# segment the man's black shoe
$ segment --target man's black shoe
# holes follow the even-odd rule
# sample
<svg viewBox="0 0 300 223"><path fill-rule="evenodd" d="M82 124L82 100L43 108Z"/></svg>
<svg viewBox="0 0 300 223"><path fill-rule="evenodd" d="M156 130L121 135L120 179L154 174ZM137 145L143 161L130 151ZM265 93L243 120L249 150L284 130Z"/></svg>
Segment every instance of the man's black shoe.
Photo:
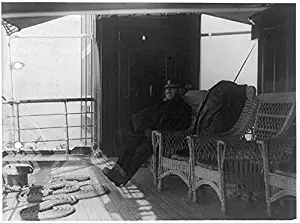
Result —
<svg viewBox="0 0 300 223"><path fill-rule="evenodd" d="M120 173L116 168L110 169L106 167L102 170L102 171L104 175L118 187L122 184L125 183L125 180Z"/></svg>

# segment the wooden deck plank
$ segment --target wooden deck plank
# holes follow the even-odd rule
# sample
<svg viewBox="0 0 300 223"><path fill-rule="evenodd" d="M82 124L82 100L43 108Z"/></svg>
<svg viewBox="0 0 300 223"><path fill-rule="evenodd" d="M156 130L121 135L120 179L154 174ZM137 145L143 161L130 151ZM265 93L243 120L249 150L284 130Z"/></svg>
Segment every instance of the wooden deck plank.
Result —
<svg viewBox="0 0 300 223"><path fill-rule="evenodd" d="M76 214L76 217L77 221L88 221L89 217L88 216L88 211L85 206L83 202L82 203L80 199L74 206L76 210L74 214Z"/></svg>
<svg viewBox="0 0 300 223"><path fill-rule="evenodd" d="M93 198L92 197L92 201L95 207L95 209L98 213L98 209L100 206L102 210L103 209L105 208L110 217L109 218L109 219L106 217L102 220L124 220L121 214L110 199L108 195L107 194L99 197ZM86 173L87 174L91 177L90 182L93 184L97 184L99 183L97 179L96 178L95 173L90 169L92 168L88 167L84 169ZM101 219L103 218L102 214L100 214L99 219Z"/></svg>
<svg viewBox="0 0 300 223"><path fill-rule="evenodd" d="M20 210L27 207L28 203L26 202L19 202L17 199L17 192L13 192L6 195L3 199L6 206L2 211L3 215L2 217L3 221L18 221L22 220L20 214Z"/></svg>
<svg viewBox="0 0 300 223"><path fill-rule="evenodd" d="M144 194L136 187L135 188L131 188L132 184L127 186L116 187L116 186L105 177L101 174L109 183L114 190L117 191L118 199L122 202L128 207L130 212L134 215L136 219L141 220L145 219L149 220L153 220L157 219L157 217L153 211L148 211L147 213L144 211L140 210L141 206L137 201L138 200L143 203L147 202L148 203L144 198ZM104 161L106 162L102 162L101 167L102 168L110 166L113 163L108 160Z"/></svg>
<svg viewBox="0 0 300 223"><path fill-rule="evenodd" d="M106 194L97 198L101 200L103 205L105 205L106 208L109 213L110 213L112 220L125 220L122 216L122 215L111 200L108 194ZM91 183L95 184L99 183L97 179L96 178L95 174L90 168L89 171L92 181L91 179ZM96 202L97 202L96 200L95 203L94 203L96 207L98 206Z"/></svg>
<svg viewBox="0 0 300 223"><path fill-rule="evenodd" d="M191 209L190 206L180 200L173 194L168 191L166 191L158 192L157 189L153 184L154 183L150 181L153 179L148 179L148 177L150 176L146 175L142 177L145 181L145 185L149 188L148 189L152 191L152 193L156 193L163 201L173 208L176 212L185 217L186 220L199 219L201 219L194 216L195 215ZM138 176L134 176L133 182L134 181L140 185L144 184L140 179ZM136 174L140 174L140 170L139 172Z"/></svg>
<svg viewBox="0 0 300 223"><path fill-rule="evenodd" d="M3 203L2 204L2 210L5 211L9 211L7 210L11 209L10 204L13 203L14 200L17 193L18 192L13 192L15 193L8 193L2 194Z"/></svg>
<svg viewBox="0 0 300 223"><path fill-rule="evenodd" d="M140 184L138 185L146 185L150 190L150 187L152 192L158 194L157 196L162 197L163 193L167 193L164 200L171 206L180 214L188 217L188 219L204 219L202 213L200 213L206 210L199 211L204 208L200 206L200 208L189 199L187 197L187 191L186 194L186 199L183 199L173 194L168 191L158 192L156 188L153 184L153 178L150 172L145 168L141 168L138 172L133 178L132 182L137 182L136 179L138 180ZM143 170L147 170L144 173Z"/></svg>
<svg viewBox="0 0 300 223"><path fill-rule="evenodd" d="M190 205L190 209L192 210L193 214L201 211L202 216L203 215L202 219L239 219L243 220L250 219L268 219L265 212L266 208L265 204L255 202L254 204L246 202L239 198L233 199L228 200L228 215L223 215L220 210L221 206L219 199L213 190L209 186L201 193L199 189L198 194L198 202L195 204L190 200L186 197L187 190L183 190L181 185L185 186L178 177L174 182L174 179L170 179L166 178L168 179L164 182L165 189L160 193L167 193L167 199L170 196L176 196L178 198L188 205ZM156 190L153 184L151 184L153 178L149 178L147 174L152 174L146 169L144 173L141 168L133 180L137 183L139 182L143 185L152 189ZM278 220L279 219L286 215L282 209L280 214L276 216ZM172 197L171 202L175 203L176 198ZM275 211L276 205L274 202L273 207ZM197 219L197 216L193 218L193 219ZM276 213L273 214L275 217ZM173 193L170 195L168 193ZM162 194L159 195L163 197ZM172 187L169 186L172 185Z"/></svg>
<svg viewBox="0 0 300 223"><path fill-rule="evenodd" d="M27 155L21 154L11 154L4 156L2 159L3 162L8 161L16 162L17 161L23 162L24 161L67 161L80 160L81 158L81 157L76 155L58 154L47 155L39 154L25 154Z"/></svg>
<svg viewBox="0 0 300 223"><path fill-rule="evenodd" d="M130 206L129 207L130 209L138 219L146 219L146 217L152 217L152 220L167 219L182 219L178 214L173 211L174 212L168 213L172 209L163 204L160 205L164 207L164 208L161 207L157 204L161 203L161 202L154 200L156 199L152 196L144 193L137 187L131 182L130 182L125 186L119 187L116 188L124 200L125 199L131 199L132 201ZM147 205L142 205L140 204L144 204L147 203ZM149 209L147 210L142 210L144 209ZM150 204L152 203L153 205ZM164 210L167 209L169 210Z"/></svg>
<svg viewBox="0 0 300 223"><path fill-rule="evenodd" d="M76 214L75 216L76 209L75 212L72 214L62 218L54 219L52 220L57 221L77 221L77 219Z"/></svg>
<svg viewBox="0 0 300 223"><path fill-rule="evenodd" d="M228 216L222 215L220 209L220 202L214 191L213 193L209 186L198 191L199 196L197 203L192 202L187 196L188 187L177 177L169 177L164 180L164 188L162 192L158 192L156 187L153 183L153 177L149 170L142 167L127 185L118 188L102 174L101 169L104 167L112 164L111 160L93 158L90 160L85 158L81 159L75 159L60 161L47 161L47 159L31 162L34 167L34 172L29 175L29 183L44 184L53 176L66 175L81 175L83 174L91 176L90 183L99 183L106 186L110 189L110 193L102 196L84 200L80 200L75 206L76 212L66 217L56 220L60 221L117 220L176 220L225 219L267 219L265 208L264 199L258 203L251 204L246 202L239 198L233 199L228 201ZM27 203L19 203L15 197L16 193L9 193L3 197L3 220L21 220L19 212L22 208L26 207ZM294 203L287 201L290 207L280 208L276 202L271 206L274 211L272 219L293 219L295 215Z"/></svg>
<svg viewBox="0 0 300 223"><path fill-rule="evenodd" d="M20 211L28 206L28 203L23 201L24 202L17 202L15 210L12 215L10 220L15 221L21 221L22 219L20 215Z"/></svg>
<svg viewBox="0 0 300 223"><path fill-rule="evenodd" d="M106 161L102 159L98 159L92 158L91 161L93 162L94 166L91 168L95 175L99 183L100 183L106 186L110 189L109 197L112 202L113 202L115 206L119 211L122 215L122 218L128 220L138 220L138 219L131 211L128 205L128 203L130 203L128 199L123 199L120 195L115 186L113 183L107 181L109 180L104 176L102 174L100 170L104 168L103 163L107 162Z"/></svg>
<svg viewBox="0 0 300 223"><path fill-rule="evenodd" d="M198 191L198 203L193 203L187 196L187 188L185 184L177 177L170 177L164 180L164 188L162 192L167 194L166 201L167 202L175 203L176 200L179 199L177 203L181 200L181 204L185 204L188 205L193 214L189 216L194 216L193 219L244 219L241 215L249 218L249 215L255 215L255 212L251 211L249 207L243 203L242 199L234 200L229 200L228 203L229 214L226 216L222 214L220 210L221 206L219 199L216 194L209 193L207 196L205 195L206 191L202 193L200 192L201 190ZM144 172L141 168L140 175L144 177L137 176L134 180L140 181L141 178L141 185L145 184L151 190L157 190L155 186L151 183L152 177L149 178L147 174L150 173L147 169ZM173 196L171 200L169 200L169 196ZM258 218L263 218L260 214ZM240 215L238 218L236 214ZM168 194L171 193L172 195Z"/></svg>
<svg viewBox="0 0 300 223"><path fill-rule="evenodd" d="M144 200L144 196L142 192L138 190L132 191L126 186L116 187L113 185L118 192L118 193L120 196L119 200L125 200L126 204L129 209L131 213L133 213L135 217L139 220L143 220L142 219L141 211L139 210L140 206L136 201L136 199L143 200ZM155 216L155 219L149 219L151 220L155 220L156 218ZM154 213L152 213L152 216L154 216Z"/></svg>
<svg viewBox="0 0 300 223"><path fill-rule="evenodd" d="M139 210L144 210L151 209L157 217L156 221L157 220L179 220L184 218L176 212L169 206L158 197L153 194L152 192L142 185L138 184L137 185L135 181L131 181L131 183L139 189L144 195L144 202L146 202L146 207L144 203L144 205L140 204ZM140 200L136 200L137 203ZM130 182L129 185L130 187Z"/></svg>
<svg viewBox="0 0 300 223"><path fill-rule="evenodd" d="M105 160L101 159L94 159L95 162L96 160L96 166L94 162L94 165L92 169L93 170L98 181L99 182L106 186L110 189L109 197L114 204L122 215L124 219L134 220L138 220L138 219L135 215L134 210L133 212L130 208L132 205L131 201L122 197L113 183L108 180L102 173L102 169L107 166Z"/></svg>
<svg viewBox="0 0 300 223"><path fill-rule="evenodd" d="M142 207L140 205L135 202L133 202L133 205L129 206L131 211L139 218L137 219L141 219L141 214L139 213L143 212L138 209ZM166 219L166 215L167 217L169 214L159 208L155 206L154 207L156 213L153 211L157 216L155 216L159 219ZM129 199L129 195L124 192L123 190L125 189L126 191L126 187L123 186L119 188L116 188L124 200L125 199ZM144 199L144 203L145 202L145 198L144 197L143 201ZM170 219L172 219L171 216ZM147 200L146 202L148 202Z"/></svg>
<svg viewBox="0 0 300 223"><path fill-rule="evenodd" d="M98 197L94 197L96 198L91 198L83 200L80 200L85 206L88 213L89 220L94 221L103 221L112 220L112 218L110 214L106 209L104 204L102 202Z"/></svg>
<svg viewBox="0 0 300 223"><path fill-rule="evenodd" d="M75 206L76 210L80 209L81 213L80 214L81 216L77 217L79 221L80 220L83 220L82 213L84 211L88 212L87 216L84 212L83 216L84 215L88 217L88 218L84 220L110 220L112 219L109 213L106 209L104 205L99 198L98 196L97 198L95 198L80 200ZM56 171L56 176L61 175L89 175L91 178L90 182L93 178L87 169L90 167L86 165L84 160L81 161L83 162L72 162L72 165L67 165L67 163L65 164L64 169L60 169ZM98 181L94 180L94 182L96 181L96 184ZM78 212L77 210L77 215L79 214ZM100 207L101 211L99 209Z"/></svg>
<svg viewBox="0 0 300 223"><path fill-rule="evenodd" d="M107 210L105 206L102 202L100 198L102 196L88 199L81 200L78 202L82 202L85 206L89 214L88 213L89 220L95 221L98 220L112 220L112 218L110 214ZM90 173L91 171L89 170L90 166L88 165L84 165L86 166L82 166L82 168L77 171L78 175L86 175L90 177L89 183L93 184L97 184L98 182L96 178ZM77 165L77 167L81 167L79 166Z"/></svg>
<svg viewBox="0 0 300 223"><path fill-rule="evenodd" d="M110 195L104 195L100 197L101 200L109 212L111 216L112 220L119 221L121 220L122 221L126 220L123 216L122 214L115 205L109 196Z"/></svg>
<svg viewBox="0 0 300 223"><path fill-rule="evenodd" d="M157 207L160 209L165 211L166 212L166 216L165 214L164 219L169 220L180 220L184 219L185 216L176 211L173 207L166 202L159 196L148 188L146 185L140 184L137 182L133 180L134 184L139 188L141 189L148 199L147 200L151 203L153 207Z"/></svg>
<svg viewBox="0 0 300 223"><path fill-rule="evenodd" d="M5 194L3 198L3 204L2 217L3 221L8 221L10 220L12 215L15 210L14 211L16 204L17 206L17 201L16 197L17 193L8 193L10 194Z"/></svg>
<svg viewBox="0 0 300 223"><path fill-rule="evenodd" d="M223 215L220 210L221 205L219 199L216 195L211 197L211 193L207 196L199 196L197 204L194 204L187 196L187 187L177 176L177 179L171 179L176 177L170 177L164 180L164 185L165 187L162 193L172 193L172 200L166 200L166 202L174 202L174 200L179 199L183 202L180 203L185 203L189 206L195 216L195 213L201 213L201 215L192 217L195 219L231 219L235 218L240 219L245 219L242 217L237 217L236 214L240 213L247 218L249 218L249 215L255 215L255 213L249 206L245 205L241 199L233 201L229 200L228 202L229 212L230 214L227 216ZM147 170L140 169L137 175L141 172L140 175L142 176L137 176L133 179L138 181L142 178L141 185L145 185L150 188L156 190L154 186L151 182L152 178L146 174L151 173ZM257 218L263 218L262 215L258 215ZM199 195L204 195L198 192L201 191L197 191ZM167 199L171 195L168 195ZM234 206L232 204L238 204Z"/></svg>
<svg viewBox="0 0 300 223"><path fill-rule="evenodd" d="M211 203L211 199L210 197L206 197L206 201L203 197L198 199L199 202L195 203L190 199L188 197L188 189L187 187L178 176L171 176L168 178L164 179L164 191L166 191L166 193L170 193L174 195L173 199L183 203L187 205L190 209L192 212L195 219L227 219L230 217L225 215L221 214L220 202L217 197L217 199L212 202L218 206L218 208L212 209L206 205L205 206L202 202L206 202ZM210 212L213 210L213 213Z"/></svg>
<svg viewBox="0 0 300 223"><path fill-rule="evenodd" d="M139 181L140 184L146 184L149 189L158 194L158 196L164 197L164 199L168 203L174 207L176 203L176 205L180 205L181 210L185 210L190 213L189 214L192 218L192 216L196 219L203 219L203 216L201 208L195 207L194 203L187 197L187 186L184 184L179 185L181 186L176 186L176 182L177 183L180 183L180 180L171 183L170 185L175 186L179 189L181 190L182 197L179 197L175 194L171 192L172 191L165 187L167 186L166 185L164 181L164 186L165 186L161 192L158 192L157 188L156 187L153 183L153 177L149 170L146 168L141 168L138 172L134 178L134 180ZM192 211L196 208L196 214ZM139 177L142 176L144 177Z"/></svg>
<svg viewBox="0 0 300 223"><path fill-rule="evenodd" d="M122 197L131 201L131 206L129 206L130 209L133 214L140 220L154 220L163 219L166 213L156 208L157 207L153 208L150 203L147 199L142 191L135 185L130 182L125 186L120 187L116 187Z"/></svg>

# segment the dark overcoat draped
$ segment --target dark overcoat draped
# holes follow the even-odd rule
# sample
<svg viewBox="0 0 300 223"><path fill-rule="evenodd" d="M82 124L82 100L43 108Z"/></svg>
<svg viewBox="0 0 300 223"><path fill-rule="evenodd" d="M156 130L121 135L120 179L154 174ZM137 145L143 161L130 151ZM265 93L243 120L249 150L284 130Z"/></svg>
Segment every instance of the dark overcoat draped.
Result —
<svg viewBox="0 0 300 223"><path fill-rule="evenodd" d="M199 111L197 119L197 125L195 125L194 133L198 135L210 136L227 131L233 127L238 120L245 104L246 98L246 85L239 85L234 83L230 81L220 81L210 89Z"/></svg>

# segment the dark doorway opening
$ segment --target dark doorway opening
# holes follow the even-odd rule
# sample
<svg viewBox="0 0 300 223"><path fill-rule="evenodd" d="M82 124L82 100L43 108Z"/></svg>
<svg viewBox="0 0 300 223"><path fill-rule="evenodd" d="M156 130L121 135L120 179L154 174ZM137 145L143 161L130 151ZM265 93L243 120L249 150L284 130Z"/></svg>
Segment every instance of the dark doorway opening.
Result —
<svg viewBox="0 0 300 223"><path fill-rule="evenodd" d="M102 140L102 148L105 153L109 155L112 151L112 135L115 130L123 126L130 115L162 99L164 82L167 79L172 79L176 78L184 84L191 84L194 89L198 89L199 63L199 45L200 15L171 15L169 16L142 16L116 17L102 18L97 21L97 40L101 50L102 72L102 109L103 119L102 127L103 131Z"/></svg>
<svg viewBox="0 0 300 223"><path fill-rule="evenodd" d="M157 102L163 97L162 91L164 80L166 77L166 52L163 50L157 49L139 50L140 49L131 51L129 56L130 58L129 70L130 80L130 112L131 114L139 111L147 106Z"/></svg>

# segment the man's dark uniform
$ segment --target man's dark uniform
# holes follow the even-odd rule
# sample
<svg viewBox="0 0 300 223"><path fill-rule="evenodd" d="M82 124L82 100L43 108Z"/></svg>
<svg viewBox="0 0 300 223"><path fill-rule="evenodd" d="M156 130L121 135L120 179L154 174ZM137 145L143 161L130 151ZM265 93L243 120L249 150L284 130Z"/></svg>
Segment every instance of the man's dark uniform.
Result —
<svg viewBox="0 0 300 223"><path fill-rule="evenodd" d="M145 129L159 130L164 131L162 130L174 131L187 129L191 123L192 108L179 96L175 94L175 98L169 100L165 99L153 106L146 108L142 111L131 116L124 128L119 130L117 135L122 137L114 137L114 144L123 146L124 149L116 163L116 165L126 172L126 176L123 176L125 181L117 183L125 185L137 171L144 162L153 154L153 150L150 135L145 134Z"/></svg>

